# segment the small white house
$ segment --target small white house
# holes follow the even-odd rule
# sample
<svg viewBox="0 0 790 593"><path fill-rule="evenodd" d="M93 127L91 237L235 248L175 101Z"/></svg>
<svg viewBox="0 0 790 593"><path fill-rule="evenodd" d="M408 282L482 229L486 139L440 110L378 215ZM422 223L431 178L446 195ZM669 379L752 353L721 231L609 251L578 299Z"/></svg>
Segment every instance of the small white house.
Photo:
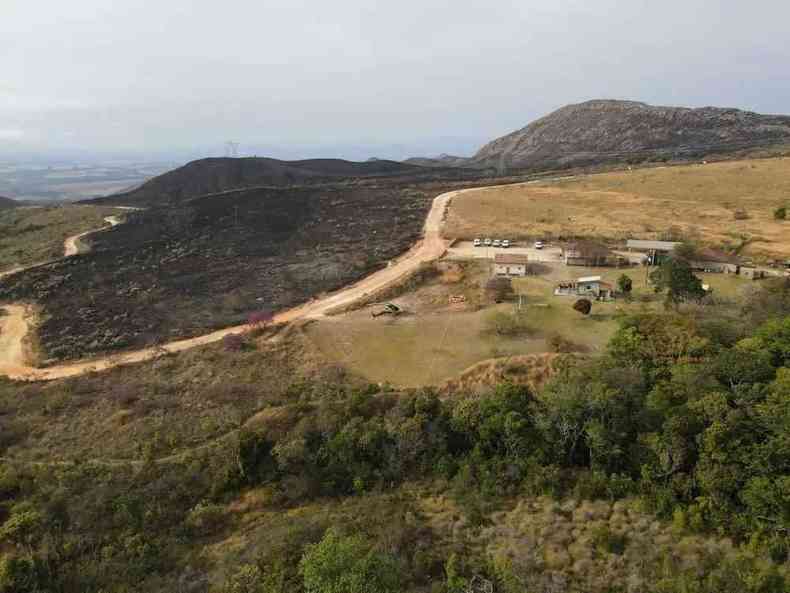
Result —
<svg viewBox="0 0 790 593"><path fill-rule="evenodd" d="M580 277L576 281L561 283L555 288L554 294L557 296L581 296L590 297L599 300L609 300L614 298L614 292L612 284L602 281L601 276Z"/></svg>
<svg viewBox="0 0 790 593"><path fill-rule="evenodd" d="M507 276L525 276L527 272L528 256L521 254L507 254L499 253L495 255L494 263L496 275Z"/></svg>

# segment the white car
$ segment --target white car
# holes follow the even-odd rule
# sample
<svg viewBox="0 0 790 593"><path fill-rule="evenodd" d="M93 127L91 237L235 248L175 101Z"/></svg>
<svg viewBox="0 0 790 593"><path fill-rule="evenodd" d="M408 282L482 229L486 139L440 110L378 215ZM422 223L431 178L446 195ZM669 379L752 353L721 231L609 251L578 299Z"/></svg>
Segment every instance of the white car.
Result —
<svg viewBox="0 0 790 593"><path fill-rule="evenodd" d="M486 238L484 241L484 245L488 247L492 245L492 241L490 238Z"/></svg>
<svg viewBox="0 0 790 593"><path fill-rule="evenodd" d="M504 248L509 248L510 246L510 241L506 239L504 240L502 240L501 246Z"/></svg>
<svg viewBox="0 0 790 593"><path fill-rule="evenodd" d="M501 241L498 239L494 239L492 245L494 247L500 247L501 245Z"/></svg>
<svg viewBox="0 0 790 593"><path fill-rule="evenodd" d="M479 247L483 244L482 243L481 239L477 238L475 238L473 242L474 247Z"/></svg>
<svg viewBox="0 0 790 593"><path fill-rule="evenodd" d="M543 249L544 247L545 246L543 241L539 240L534 243L534 248L537 249Z"/></svg>

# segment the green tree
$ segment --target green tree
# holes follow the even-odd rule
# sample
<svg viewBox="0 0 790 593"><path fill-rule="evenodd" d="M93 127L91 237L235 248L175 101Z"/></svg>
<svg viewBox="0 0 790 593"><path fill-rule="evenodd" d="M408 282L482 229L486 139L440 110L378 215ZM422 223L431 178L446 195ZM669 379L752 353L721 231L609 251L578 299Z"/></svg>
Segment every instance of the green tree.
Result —
<svg viewBox="0 0 790 593"><path fill-rule="evenodd" d="M770 354L772 362L775 367L787 366L790 365L790 315L781 319L773 319L768 321L758 328L754 336L746 339L739 342L739 347L745 350L756 351L764 351Z"/></svg>
<svg viewBox="0 0 790 593"><path fill-rule="evenodd" d="M331 527L319 543L308 546L300 562L299 568L304 580L305 593L397 593L401 591L398 568L390 557L372 550L359 536L345 537Z"/></svg>
<svg viewBox="0 0 790 593"><path fill-rule="evenodd" d="M630 299L633 287L633 282L631 278L627 274L622 274L617 281L618 288L621 293L625 295L626 299Z"/></svg>
<svg viewBox="0 0 790 593"><path fill-rule="evenodd" d="M5 541L23 548L31 555L46 531L46 524L44 514L25 503L18 505L13 510L11 516L0 528L0 542Z"/></svg>
<svg viewBox="0 0 790 593"><path fill-rule="evenodd" d="M665 260L658 269L649 275L657 293L666 291L666 305L676 305L689 300L700 300L705 294L701 281L694 273L690 265L686 260L676 257L670 257Z"/></svg>
<svg viewBox="0 0 790 593"><path fill-rule="evenodd" d="M499 303L509 299L513 296L514 291L511 278L503 276L495 276L488 280L485 287L486 292L489 297L496 302Z"/></svg>
<svg viewBox="0 0 790 593"><path fill-rule="evenodd" d="M50 586L50 579L46 569L46 564L36 557L22 557L11 555L0 554L0 593L39 593L52 590Z"/></svg>
<svg viewBox="0 0 790 593"><path fill-rule="evenodd" d="M697 252L697 246L693 243L689 241L685 241L675 246L673 253L676 257L689 260L695 256Z"/></svg>
<svg viewBox="0 0 790 593"><path fill-rule="evenodd" d="M773 214L775 220L786 220L787 216L787 207L783 206L776 209Z"/></svg>

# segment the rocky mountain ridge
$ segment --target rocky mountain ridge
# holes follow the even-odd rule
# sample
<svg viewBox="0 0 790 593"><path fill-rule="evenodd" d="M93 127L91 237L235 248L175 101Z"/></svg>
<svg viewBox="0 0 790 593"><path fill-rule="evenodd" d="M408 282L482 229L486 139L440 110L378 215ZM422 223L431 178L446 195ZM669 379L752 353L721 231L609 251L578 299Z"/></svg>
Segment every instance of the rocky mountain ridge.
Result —
<svg viewBox="0 0 790 593"><path fill-rule="evenodd" d="M594 100L563 107L513 132L487 143L472 158L453 157L453 167L492 168L499 170L536 170L598 164L608 162L635 162L697 157L790 143L790 116L767 115L731 108L706 107L698 108L655 106L640 102L615 100ZM441 159L410 159L406 162L427 166L444 164Z"/></svg>

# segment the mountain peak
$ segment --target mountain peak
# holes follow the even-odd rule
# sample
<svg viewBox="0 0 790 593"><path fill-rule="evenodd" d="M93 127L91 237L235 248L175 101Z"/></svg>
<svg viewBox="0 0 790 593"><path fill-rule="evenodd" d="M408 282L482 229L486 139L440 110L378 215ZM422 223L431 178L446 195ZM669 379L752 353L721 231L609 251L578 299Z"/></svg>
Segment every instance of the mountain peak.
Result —
<svg viewBox="0 0 790 593"><path fill-rule="evenodd" d="M790 141L790 117L766 115L730 108L705 107L699 108L656 106L629 100L595 99L565 106L535 121L521 129L488 143L472 158L473 165L503 168L548 168L668 154L690 156L770 145Z"/></svg>

